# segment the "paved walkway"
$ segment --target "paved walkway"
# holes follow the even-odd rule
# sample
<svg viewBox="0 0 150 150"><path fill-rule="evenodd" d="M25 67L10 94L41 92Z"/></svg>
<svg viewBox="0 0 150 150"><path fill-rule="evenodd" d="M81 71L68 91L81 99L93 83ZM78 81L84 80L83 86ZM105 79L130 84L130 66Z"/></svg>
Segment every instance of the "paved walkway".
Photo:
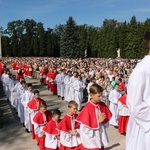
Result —
<svg viewBox="0 0 150 150"><path fill-rule="evenodd" d="M9 102L8 104L5 97L4 97L2 89L0 89L0 109L2 109L3 113L3 128L0 129L0 150L38 150L38 146L36 146L36 141L35 141L31 139L31 135L30 133L26 133L25 130L20 123L18 118L14 110L10 108ZM63 113L62 115L66 114L67 110L67 102L63 101L48 91L46 86L41 86L38 80L36 79L30 79L26 78L27 83L32 83L34 87L34 89L38 89L40 91L40 95L42 99L46 100L48 107L49 110L60 109ZM107 150L124 150L125 137L121 135L118 134L117 129L113 128L115 127L110 126L107 131L108 133L110 143L109 144L108 148L104 149Z"/></svg>

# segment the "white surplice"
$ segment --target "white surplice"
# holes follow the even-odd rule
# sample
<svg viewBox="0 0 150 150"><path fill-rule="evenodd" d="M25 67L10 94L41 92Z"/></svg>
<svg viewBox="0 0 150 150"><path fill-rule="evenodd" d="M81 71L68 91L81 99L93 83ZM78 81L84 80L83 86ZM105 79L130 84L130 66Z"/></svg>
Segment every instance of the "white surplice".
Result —
<svg viewBox="0 0 150 150"><path fill-rule="evenodd" d="M5 84L5 93L8 100L10 98L10 94L9 85L11 81L11 78L7 75L6 74L4 82Z"/></svg>
<svg viewBox="0 0 150 150"><path fill-rule="evenodd" d="M61 87L60 96L63 97L64 97L65 91L65 87L64 80L66 76L67 75L63 73L60 75L61 83Z"/></svg>
<svg viewBox="0 0 150 150"><path fill-rule="evenodd" d="M119 116L130 116L129 109L126 107L119 101L118 104Z"/></svg>
<svg viewBox="0 0 150 150"><path fill-rule="evenodd" d="M16 95L17 95L17 99L18 105L17 104L18 117L20 117L20 122L23 123L24 123L24 107L21 102L22 97L26 90L27 90L25 86L24 89L22 86L18 88Z"/></svg>
<svg viewBox="0 0 150 150"><path fill-rule="evenodd" d="M70 98L71 100L75 100L75 94L74 83L77 79L77 77L76 79L73 75L70 79Z"/></svg>
<svg viewBox="0 0 150 150"><path fill-rule="evenodd" d="M60 131L59 130L60 136L60 142L63 146L70 147L75 147L81 144L81 142L80 135L78 134L77 136L73 136L71 133L71 130L70 132ZM76 119L72 118L73 117L67 114L70 118L71 120L71 127L72 131L75 130L75 120ZM79 129L76 129L77 132L79 133Z"/></svg>
<svg viewBox="0 0 150 150"><path fill-rule="evenodd" d="M30 100L33 99L34 95L33 92L31 92L27 90L27 92L26 90L22 97L21 102L24 107L24 124L26 128L27 129L29 130L27 131L32 131L31 119L31 115L29 114L29 110L27 105Z"/></svg>
<svg viewBox="0 0 150 150"><path fill-rule="evenodd" d="M11 103L12 107L16 107L14 103L15 99L15 86L18 82L18 80L13 80L13 78L9 84L9 90L10 92L9 99Z"/></svg>
<svg viewBox="0 0 150 150"><path fill-rule="evenodd" d="M70 76L67 75L64 79L65 89L64 100L69 102L71 100L70 97Z"/></svg>
<svg viewBox="0 0 150 150"><path fill-rule="evenodd" d="M81 139L81 141L84 147L88 149L88 148L92 149L93 147L93 149L97 148L101 148L103 146L108 146L108 138L106 130L107 126L108 128L108 123L105 124L99 123L99 127L96 129L91 128L81 123L79 131ZM101 113L100 109L96 108L95 112L97 117L98 119L98 117ZM96 104L91 103L94 105Z"/></svg>
<svg viewBox="0 0 150 150"><path fill-rule="evenodd" d="M82 81L77 80L76 79L74 83L75 95L75 101L77 102L78 106L78 110L81 110L81 105L83 97L83 91L85 87L85 85L83 81L81 80Z"/></svg>
<svg viewBox="0 0 150 150"><path fill-rule="evenodd" d="M57 74L55 79L57 84L57 95L60 96L61 94L61 74Z"/></svg>
<svg viewBox="0 0 150 150"><path fill-rule="evenodd" d="M56 135L59 135L57 134L51 134L45 131L42 132L45 132L45 147L48 148L57 149L57 147L60 147L60 142L56 137L55 139ZM56 128L58 124L53 118L52 118L51 122L53 120L56 124ZM50 126L50 128L53 128L53 126Z"/></svg>
<svg viewBox="0 0 150 150"><path fill-rule="evenodd" d="M118 126L118 119L119 115L118 112L119 114L118 109L118 100L121 95L120 92L115 89L111 91L109 95L109 98L110 104L109 108L112 113L112 116L109 122L110 124L114 126Z"/></svg>
<svg viewBox="0 0 150 150"><path fill-rule="evenodd" d="M139 63L133 71L129 79L129 80L127 88L127 105L129 109L130 113L130 116L127 129L126 144L126 150L150 150L150 56L148 55Z"/></svg>
<svg viewBox="0 0 150 150"><path fill-rule="evenodd" d="M23 85L19 84L21 83L19 82L17 83L16 84L13 91L14 91L14 101L12 101L12 105L16 107L17 110L18 106L17 93L18 89Z"/></svg>

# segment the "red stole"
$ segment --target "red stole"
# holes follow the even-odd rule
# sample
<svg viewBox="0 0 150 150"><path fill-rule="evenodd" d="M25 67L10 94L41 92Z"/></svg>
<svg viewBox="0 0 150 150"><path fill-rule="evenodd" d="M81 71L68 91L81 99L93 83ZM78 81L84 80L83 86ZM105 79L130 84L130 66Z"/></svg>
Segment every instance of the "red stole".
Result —
<svg viewBox="0 0 150 150"><path fill-rule="evenodd" d="M109 121L112 116L112 114L107 106L102 102L101 102L97 104L95 104L90 101L85 105L85 106L76 119L79 122L90 128L96 129L99 128L99 124L96 112L96 108L99 108L101 112L101 113L105 113L106 117L106 120L105 118L104 123L107 123Z"/></svg>
<svg viewBox="0 0 150 150"><path fill-rule="evenodd" d="M46 125L43 129L46 133L50 134L57 135L59 134L57 128L58 124L60 121L60 119L57 123L54 119L51 119Z"/></svg>
<svg viewBox="0 0 150 150"><path fill-rule="evenodd" d="M126 95L124 95L122 96L118 99L123 105L126 105Z"/></svg>
<svg viewBox="0 0 150 150"><path fill-rule="evenodd" d="M58 130L66 132L69 132L73 130L72 128L72 124L71 119L73 119L74 116L75 120L77 116L77 114L73 116L68 115L68 113L62 120L59 124L58 126ZM75 124L74 129L78 128L78 124L76 121Z"/></svg>
<svg viewBox="0 0 150 150"><path fill-rule="evenodd" d="M36 100L35 98L31 100L28 102L28 107L33 110L38 110L39 109L39 105L43 103L47 103L45 101L39 98Z"/></svg>

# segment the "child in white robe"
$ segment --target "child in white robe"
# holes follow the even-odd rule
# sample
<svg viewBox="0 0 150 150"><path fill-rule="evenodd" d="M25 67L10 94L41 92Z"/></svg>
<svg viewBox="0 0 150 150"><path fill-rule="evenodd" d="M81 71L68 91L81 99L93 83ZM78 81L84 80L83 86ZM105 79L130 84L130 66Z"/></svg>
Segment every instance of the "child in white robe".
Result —
<svg viewBox="0 0 150 150"><path fill-rule="evenodd" d="M109 95L109 99L110 103L109 108L112 113L112 118L110 120L109 124L114 126L116 129L118 126L118 119L119 115L118 108L118 99L121 95L121 93L119 91L119 86L117 83L115 86L115 89L111 91Z"/></svg>
<svg viewBox="0 0 150 150"><path fill-rule="evenodd" d="M17 97L17 102L18 104L17 105L18 117L20 117L20 121L23 125L24 127L24 107L21 102L22 97L26 90L27 90L26 83L25 81L21 81L21 87L19 87L17 92L17 96L16 99Z"/></svg>
<svg viewBox="0 0 150 150"><path fill-rule="evenodd" d="M68 71L68 75L64 78L65 89L64 100L69 102L70 100L70 83L71 73L72 72Z"/></svg>
<svg viewBox="0 0 150 150"><path fill-rule="evenodd" d="M29 110L27 105L29 101L33 99L34 95L32 91L33 87L32 88L32 84L28 84L27 87L27 92L26 90L22 97L21 102L24 107L24 123L26 130L27 133L30 133L32 130L31 117L29 113Z"/></svg>
<svg viewBox="0 0 150 150"><path fill-rule="evenodd" d="M73 99L77 102L78 106L78 110L81 110L82 109L81 105L83 98L83 91L85 87L85 85L83 81L82 82L82 78L79 74L78 77L78 81L77 79L74 83L75 95L75 99Z"/></svg>
<svg viewBox="0 0 150 150"><path fill-rule="evenodd" d="M16 75L14 75L13 74L12 79L9 85L10 94L9 99L11 103L11 105L14 109L16 106L14 105L15 97L15 86L18 82L17 78L16 80Z"/></svg>
<svg viewBox="0 0 150 150"><path fill-rule="evenodd" d="M55 80L57 84L57 96L60 97L61 93L61 75L62 71L60 70L58 75L57 73Z"/></svg>

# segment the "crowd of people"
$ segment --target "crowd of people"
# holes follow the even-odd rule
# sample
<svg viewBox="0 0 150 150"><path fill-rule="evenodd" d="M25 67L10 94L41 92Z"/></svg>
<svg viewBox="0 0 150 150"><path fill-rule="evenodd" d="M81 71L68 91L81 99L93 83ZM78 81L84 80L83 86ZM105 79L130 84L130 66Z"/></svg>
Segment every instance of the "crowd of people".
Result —
<svg viewBox="0 0 150 150"><path fill-rule="evenodd" d="M129 112L126 101L128 79L137 63L135 60L120 59L98 59L94 58L80 59L45 58L10 58L9 60L11 64L11 69L15 71L16 75L11 72L7 67L7 63L6 59L0 62L0 69L1 79L7 100L16 111L21 122L26 129L27 134L28 133L32 132L32 137L37 140L40 150L54 150L59 148L61 150L68 150L72 149L85 150L92 149L103 150L105 145L107 147L108 140L106 130L106 128L109 124L117 128L119 133L125 135L126 133L126 129L129 118ZM25 80L26 77L31 78L39 78L40 85L45 86L55 95L63 101L68 101L68 114L61 120L61 113L59 109L52 112L47 110L46 102L39 97L39 91L35 90L34 93L32 84L27 84ZM86 104L83 108L82 105L83 100ZM80 115L76 115L78 109Z"/></svg>

